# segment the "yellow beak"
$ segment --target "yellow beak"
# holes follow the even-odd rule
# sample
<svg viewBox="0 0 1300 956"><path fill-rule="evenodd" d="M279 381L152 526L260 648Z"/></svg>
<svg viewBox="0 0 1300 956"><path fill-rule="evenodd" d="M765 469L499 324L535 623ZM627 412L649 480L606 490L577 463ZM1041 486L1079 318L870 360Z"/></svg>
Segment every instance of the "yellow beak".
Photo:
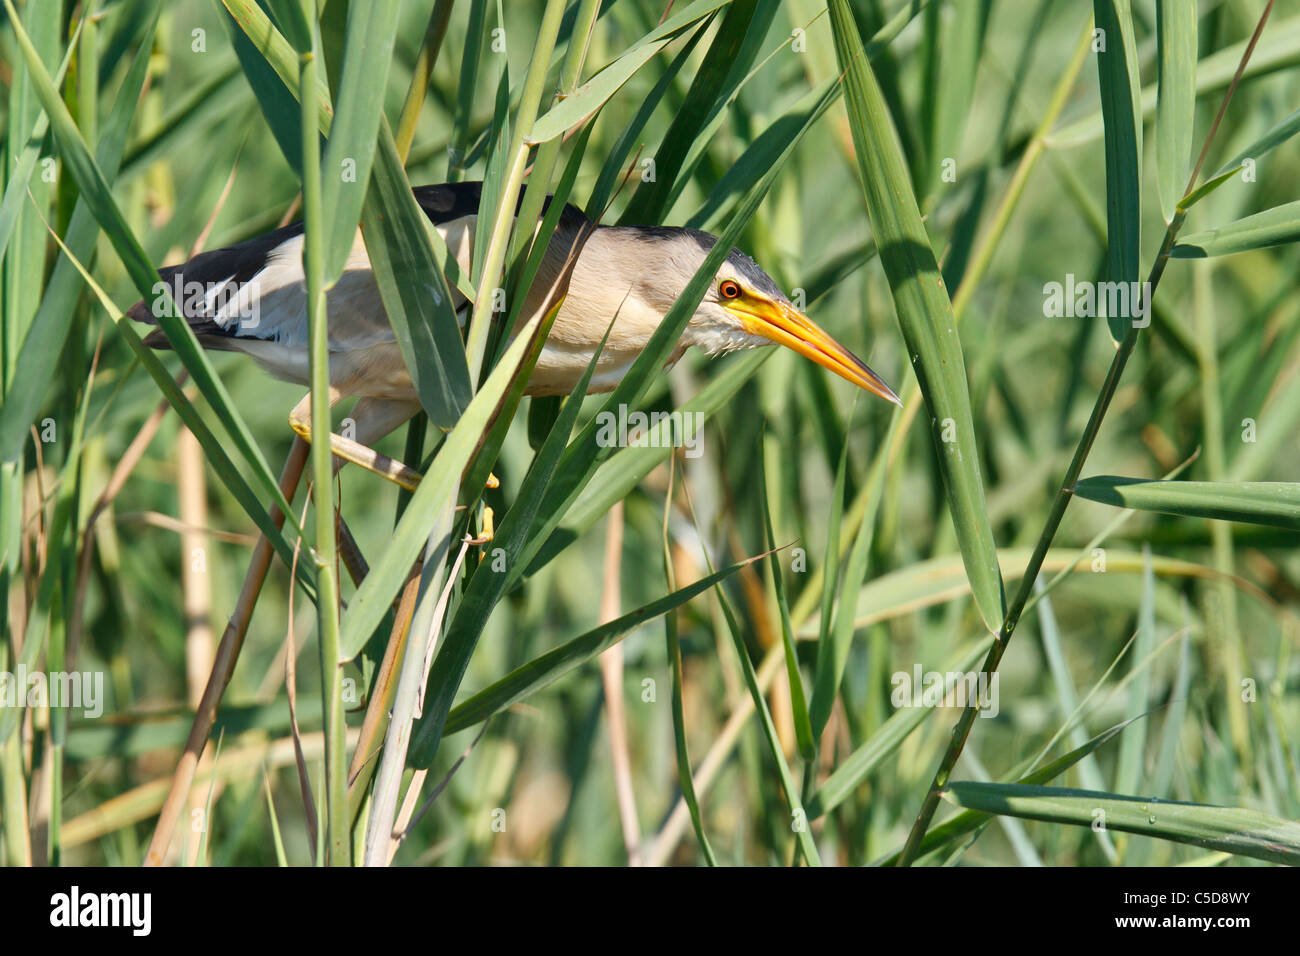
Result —
<svg viewBox="0 0 1300 956"><path fill-rule="evenodd" d="M789 305L762 297L742 294L739 298L721 303L740 319L746 331L787 347L864 389L901 407L902 403L892 389L862 361L804 315Z"/></svg>

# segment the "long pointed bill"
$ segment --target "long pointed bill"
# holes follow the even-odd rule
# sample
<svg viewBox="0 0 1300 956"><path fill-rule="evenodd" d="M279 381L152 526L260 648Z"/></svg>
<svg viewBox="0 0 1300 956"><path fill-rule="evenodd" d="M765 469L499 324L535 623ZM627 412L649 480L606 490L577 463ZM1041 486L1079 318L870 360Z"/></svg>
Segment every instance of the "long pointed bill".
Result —
<svg viewBox="0 0 1300 956"><path fill-rule="evenodd" d="M746 296L723 304L741 319L747 331L789 348L875 395L900 406L901 402L892 389L862 361L804 315L787 304L761 298Z"/></svg>

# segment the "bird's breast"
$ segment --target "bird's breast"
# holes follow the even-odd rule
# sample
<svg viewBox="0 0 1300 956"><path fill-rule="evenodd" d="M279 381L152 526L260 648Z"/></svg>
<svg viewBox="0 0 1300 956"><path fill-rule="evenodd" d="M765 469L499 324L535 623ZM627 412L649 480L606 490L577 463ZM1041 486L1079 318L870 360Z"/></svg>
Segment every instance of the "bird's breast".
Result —
<svg viewBox="0 0 1300 956"><path fill-rule="evenodd" d="M594 350L577 348L549 339L541 352L525 393L533 396L570 395L578 385L591 361ZM641 352L606 349L601 355L588 388L588 393L599 393L611 391L618 385ZM687 346L681 344L668 358L664 367L670 367L680 359Z"/></svg>

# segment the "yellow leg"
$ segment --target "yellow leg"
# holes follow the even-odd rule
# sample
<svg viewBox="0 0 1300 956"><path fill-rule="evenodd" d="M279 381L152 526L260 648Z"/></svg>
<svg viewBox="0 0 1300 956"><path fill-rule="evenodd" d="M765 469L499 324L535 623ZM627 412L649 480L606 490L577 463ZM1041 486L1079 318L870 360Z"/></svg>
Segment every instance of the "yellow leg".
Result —
<svg viewBox="0 0 1300 956"><path fill-rule="evenodd" d="M412 468L373 449L368 443L378 440L411 418L419 409L419 403L363 398L356 405L351 415L355 428L355 438L350 438L331 432L329 436L331 451L335 457L335 471L346 461L354 463L411 491L415 491L423 476ZM312 442L309 393L289 414L290 427L307 442ZM470 542L479 546L493 539L494 529L492 510L485 506L480 534ZM485 486L491 490L499 487L499 480L490 473ZM342 397L331 389L331 406Z"/></svg>
<svg viewBox="0 0 1300 956"><path fill-rule="evenodd" d="M483 510L482 523L479 535L475 537L467 539L466 543L475 546L480 546L488 543L493 540L494 534L494 516L491 507L485 506Z"/></svg>
<svg viewBox="0 0 1300 956"><path fill-rule="evenodd" d="M332 453L339 459L352 462L413 492L421 479L421 475L403 463L382 454L369 447L368 442L376 441L412 417L419 408L417 403L362 399L352 413L357 438L350 438L331 432L329 438ZM289 421L291 428L308 442L312 441L310 414L310 394L290 412ZM331 392L331 405L340 397Z"/></svg>

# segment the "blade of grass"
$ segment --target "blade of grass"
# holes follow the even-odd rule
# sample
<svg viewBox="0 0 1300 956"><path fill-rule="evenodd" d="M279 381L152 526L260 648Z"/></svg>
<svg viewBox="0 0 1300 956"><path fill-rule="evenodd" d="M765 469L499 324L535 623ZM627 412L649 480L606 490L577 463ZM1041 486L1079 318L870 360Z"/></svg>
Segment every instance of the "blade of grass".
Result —
<svg viewBox="0 0 1300 956"><path fill-rule="evenodd" d="M1163 799L1171 792L1174 772L1187 710L1187 699L1191 673L1190 660L1190 640L1185 633L1180 641L1179 662L1171 694L1171 703L1162 733L1160 750L1155 772L1153 794Z"/></svg>
<svg viewBox="0 0 1300 956"><path fill-rule="evenodd" d="M817 90L811 91L755 138L736 161L716 183L700 206L687 220L686 226L707 231L718 228L737 202L760 177L774 159L782 154L791 136L817 122L842 94L842 85L837 77Z"/></svg>
<svg viewBox="0 0 1300 956"><path fill-rule="evenodd" d="M958 781L945 790L945 797L955 805L984 812L1089 827L1093 825L1097 809L1103 811L1106 828L1289 865L1300 863L1300 824L1248 809L1169 802L1109 793L1017 784L988 784Z"/></svg>
<svg viewBox="0 0 1300 956"><path fill-rule="evenodd" d="M167 112L153 132L130 147L124 156L118 182L125 183L144 173L156 164L166 161L179 152L191 147L194 137L203 135L221 123L226 118L252 108L247 91L241 82L242 70L236 58L224 66L213 68L210 77Z"/></svg>
<svg viewBox="0 0 1300 956"><path fill-rule="evenodd" d="M595 112L616 93L634 74L648 63L675 37L732 0L696 0L692 4L674 14L587 81L571 96L561 101L532 124L525 141L528 145L538 145L550 139L560 136Z"/></svg>
<svg viewBox="0 0 1300 956"><path fill-rule="evenodd" d="M465 157L469 144L469 128L472 117L474 95L481 85L479 70L483 47L490 35L486 27L487 0L471 0L465 45L462 56L448 148L447 181L458 182L463 178Z"/></svg>
<svg viewBox="0 0 1300 956"><path fill-rule="evenodd" d="M482 489L491 473L523 396L526 382L540 358L540 345L547 337L558 313L552 308L538 333L539 347L529 352L525 361L526 373L522 373L503 400L491 430L485 439L468 475L470 490ZM531 289L544 259L551 254L551 241L576 182L591 131L589 126L576 139L574 148L552 196L552 201L543 218L527 260L524 264L518 287ZM588 234L583 231L566 252L566 262L558 282L548 293L547 302L558 302L567 291L567 283ZM515 295L501 328L516 328L527 297Z"/></svg>
<svg viewBox="0 0 1300 956"><path fill-rule="evenodd" d="M1228 170L1207 181L1201 186L1186 195L1178 204L1181 209L1187 210L1207 196L1212 193L1229 180L1241 172L1243 167L1239 165Z"/></svg>
<svg viewBox="0 0 1300 956"><path fill-rule="evenodd" d="M1297 109L1273 126L1263 135L1240 151L1230 160L1222 165L1212 178L1216 179L1226 173L1234 173L1247 159L1257 161L1265 154L1294 137L1300 130L1300 109Z"/></svg>
<svg viewBox="0 0 1300 956"><path fill-rule="evenodd" d="M599 0L584 0L577 11L576 30L564 58L554 99L559 101L573 94L577 84L600 5ZM558 138L549 141L538 148L532 164L532 168L517 215L519 221L532 224L542 218L542 208L563 143ZM507 284L513 291L517 309L528 286L519 280L530 249L547 241L550 234L535 234L530 229L516 229L512 236L508 254Z"/></svg>
<svg viewBox="0 0 1300 956"><path fill-rule="evenodd" d="M924 133L926 140L926 174L918 179L922 201L940 186L944 160L956 158L967 123L975 90L981 50L990 13L991 3L958 3L954 9L945 12L937 2L927 8L926 17L941 25L941 35L938 40L939 55L935 62L933 101Z"/></svg>
<svg viewBox="0 0 1300 956"><path fill-rule="evenodd" d="M272 842L276 855L277 865L282 868L288 865L272 793L270 786L270 772L264 768L263 775L263 782L271 829Z"/></svg>
<svg viewBox="0 0 1300 956"><path fill-rule="evenodd" d="M1157 481L1107 476L1097 476L1077 482L1072 490L1076 496L1115 506L1182 516L1210 518L1300 530L1300 484L1276 482Z"/></svg>
<svg viewBox="0 0 1300 956"><path fill-rule="evenodd" d="M353 247L375 155L386 84L375 79L388 76L396 34L400 0L368 0L370 2L349 4L342 76L339 81L337 107L322 162L322 204L328 215L322 279L327 290L341 277ZM303 124L304 143L316 124L313 103L308 108L312 124Z"/></svg>
<svg viewBox="0 0 1300 956"><path fill-rule="evenodd" d="M793 31L783 38L777 35L777 44L762 58L755 61L756 51L742 51L740 58L748 65L748 71L734 70L728 74L726 83L716 96L676 175L665 210L671 211L691 183L697 180L696 173L702 164L707 166L716 152L715 136L731 121L749 122L741 94L754 87L750 86L777 57L793 45L799 34ZM766 26L756 25L746 39L746 44L755 46L769 34ZM824 14L823 10L802 26L804 33ZM765 13L767 8L760 8L760 14ZM656 151L656 163L661 154Z"/></svg>
<svg viewBox="0 0 1300 956"><path fill-rule="evenodd" d="M18 342L27 331L38 308L41 290L39 281L32 281L32 276L43 272L46 249L43 229L30 213L22 214L29 191L35 198L37 207L44 210L56 196L56 189L46 178L47 162L42 163L42 176L34 180L29 174L17 188L19 220L15 223L17 236L6 250L0 284L0 312L5 320L0 326L0 348L3 364L0 374L7 390L13 377ZM25 149L33 145L40 149L44 144L44 134L35 144L25 139L40 120L43 106L36 86L40 79L15 54L6 29L3 59L14 64L5 85L8 91L0 157L6 168L0 176L0 182L8 182L15 166L21 165ZM11 26L15 34L22 29L47 70L56 71L60 66L60 54L64 37L62 11L49 4L29 3L24 6L22 23L14 16ZM69 100L75 103L75 97L70 91ZM69 55L76 44L69 44Z"/></svg>
<svg viewBox="0 0 1300 956"><path fill-rule="evenodd" d="M882 264L893 295L896 313L933 423L935 447L944 480L945 493L977 607L990 632L1001 628L1006 607L984 496L964 362L950 302L924 228L900 150L892 134L889 116L846 0L831 0L830 8L837 55L846 75L847 106L862 182Z"/></svg>
<svg viewBox="0 0 1300 956"><path fill-rule="evenodd" d="M452 428L471 398L468 367L452 300L452 294L431 242L427 219L412 193L390 131L384 121L379 132L379 149L362 215L362 232L387 314L422 405L435 427Z"/></svg>
<svg viewBox="0 0 1300 956"><path fill-rule="evenodd" d="M229 15L264 63L274 72L285 90L298 90L299 75L298 54L255 0L219 0ZM334 114L326 78L322 74L318 79L316 96L320 119L320 133L328 133L331 120ZM286 120L286 126L297 126L296 119L298 110L294 110L292 119ZM289 159L296 166L302 156L300 151ZM247 75L248 64L241 55L241 62ZM275 129L275 120L268 115L268 120Z"/></svg>
<svg viewBox="0 0 1300 956"><path fill-rule="evenodd" d="M1211 229L1186 235L1175 244L1171 253L1174 258L1202 258L1227 255L1300 241L1300 201L1296 201Z"/></svg>
<svg viewBox="0 0 1300 956"><path fill-rule="evenodd" d="M1041 578L1036 583L1037 609L1044 654L1051 672L1062 717L1068 721L1078 708L1078 694L1067 663L1064 644L1052 603ZM1079 762L1080 778L1087 789L1100 789L1105 785L1095 758L1087 757ZM1070 732L1070 742L1076 750L1087 742L1087 733L1082 723L1077 723Z"/></svg>
<svg viewBox="0 0 1300 956"><path fill-rule="evenodd" d="M1142 133L1141 91L1136 49L1129 0L1093 0L1094 18L1100 35L1097 58L1104 126L1107 210L1107 279L1133 289L1139 279ZM1115 342L1122 342L1131 315L1107 315L1107 322Z"/></svg>
<svg viewBox="0 0 1300 956"><path fill-rule="evenodd" d="M395 141L398 155L404 161L408 155L420 114L442 44L446 36L454 0L437 0L430 15L425 34L413 72L411 82L396 125Z"/></svg>
<svg viewBox="0 0 1300 956"><path fill-rule="evenodd" d="M1159 64L1156 116L1157 178L1161 211L1166 224L1172 221L1187 175L1191 152L1195 105L1195 78L1197 54L1197 12L1195 5L1172 0L1157 0L1157 29Z"/></svg>
<svg viewBox="0 0 1300 956"><path fill-rule="evenodd" d="M638 108L609 149L586 208L588 216L594 219L601 215L611 200L627 159L664 97L691 56L704 33L704 26L691 30L684 44L664 69L647 95L642 99Z"/></svg>
<svg viewBox="0 0 1300 956"><path fill-rule="evenodd" d="M1186 623L1187 606L1184 602L1184 624L1182 636L1179 640L1179 656L1176 674L1170 692L1167 715L1161 733L1158 753L1152 776L1152 786L1143 788L1150 796L1163 800L1171 794L1175 765L1181 743L1182 732L1187 709L1187 696L1190 679L1190 641L1188 635L1190 628ZM1145 865L1149 858L1150 843L1130 847L1128 859L1131 865ZM1087 789L1097 789L1088 784Z"/></svg>

